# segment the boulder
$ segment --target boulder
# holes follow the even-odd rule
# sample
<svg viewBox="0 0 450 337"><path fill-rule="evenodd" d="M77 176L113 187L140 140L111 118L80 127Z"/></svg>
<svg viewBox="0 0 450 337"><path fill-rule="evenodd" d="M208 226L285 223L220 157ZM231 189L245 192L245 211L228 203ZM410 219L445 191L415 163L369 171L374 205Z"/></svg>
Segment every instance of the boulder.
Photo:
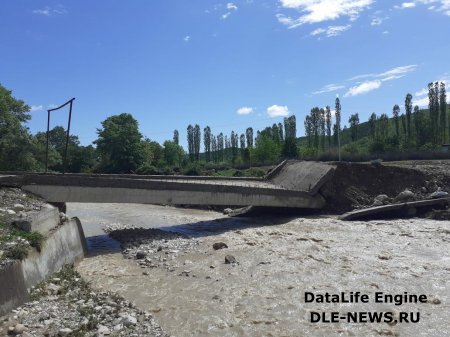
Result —
<svg viewBox="0 0 450 337"><path fill-rule="evenodd" d="M435 199L444 198L449 197L449 193L444 191L437 191L433 193L430 196L430 198Z"/></svg>
<svg viewBox="0 0 450 337"><path fill-rule="evenodd" d="M225 258L225 264L236 264L237 262L236 258L234 256L230 255L226 255Z"/></svg>
<svg viewBox="0 0 450 337"><path fill-rule="evenodd" d="M218 250L228 248L228 246L223 242L217 242L213 244L213 248L214 250Z"/></svg>
<svg viewBox="0 0 450 337"><path fill-rule="evenodd" d="M415 195L412 191L405 189L407 190L405 190L397 195L397 196L394 200L394 202L399 203L407 202L415 199Z"/></svg>

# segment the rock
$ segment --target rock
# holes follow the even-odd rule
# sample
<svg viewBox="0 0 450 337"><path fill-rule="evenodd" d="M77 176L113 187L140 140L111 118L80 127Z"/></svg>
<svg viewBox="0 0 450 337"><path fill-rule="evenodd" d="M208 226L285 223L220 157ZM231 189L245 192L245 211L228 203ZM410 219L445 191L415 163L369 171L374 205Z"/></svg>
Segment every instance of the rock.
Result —
<svg viewBox="0 0 450 337"><path fill-rule="evenodd" d="M223 213L227 215L232 213L234 211L230 208L227 208L223 210Z"/></svg>
<svg viewBox="0 0 450 337"><path fill-rule="evenodd" d="M373 207L377 207L385 205L382 203L384 202L382 202L379 200L375 200L372 205Z"/></svg>
<svg viewBox="0 0 450 337"><path fill-rule="evenodd" d="M127 315L123 317L121 321L122 324L127 327L138 324L137 323L137 319L134 317L130 315Z"/></svg>
<svg viewBox="0 0 450 337"><path fill-rule="evenodd" d="M213 248L214 250L218 250L226 248L228 248L228 247L225 243L221 242L217 242L213 244Z"/></svg>
<svg viewBox="0 0 450 337"><path fill-rule="evenodd" d="M230 255L226 255L225 258L225 264L236 264L237 262L236 258L234 256Z"/></svg>
<svg viewBox="0 0 450 337"><path fill-rule="evenodd" d="M137 251L136 255L136 259L140 260L145 258L147 255L148 254L144 251Z"/></svg>
<svg viewBox="0 0 450 337"><path fill-rule="evenodd" d="M24 332L20 335L23 337L33 337L35 336L30 333L25 331L26 332Z"/></svg>
<svg viewBox="0 0 450 337"><path fill-rule="evenodd" d="M6 213L9 215L14 215L17 213L13 210L9 209L7 209Z"/></svg>
<svg viewBox="0 0 450 337"><path fill-rule="evenodd" d="M21 334L29 329L27 328L22 324L17 324L14 328L13 333L17 335L17 334Z"/></svg>
<svg viewBox="0 0 450 337"><path fill-rule="evenodd" d="M60 291L61 290L61 286L55 285L57 284L50 283L46 286L46 290L51 294L58 294Z"/></svg>
<svg viewBox="0 0 450 337"><path fill-rule="evenodd" d="M449 193L444 191L437 191L433 193L430 196L430 198L434 199L445 198L449 196Z"/></svg>
<svg viewBox="0 0 450 337"><path fill-rule="evenodd" d="M109 335L110 333L110 329L107 327L103 325L99 325L97 330L97 334L101 336L105 335Z"/></svg>
<svg viewBox="0 0 450 337"><path fill-rule="evenodd" d="M17 212L24 211L25 209L24 205L17 203L18 204L14 204L13 208L15 212Z"/></svg>
<svg viewBox="0 0 450 337"><path fill-rule="evenodd" d="M72 333L72 330L68 328L63 328L58 331L58 336L67 336Z"/></svg>
<svg viewBox="0 0 450 337"><path fill-rule="evenodd" d="M405 189L407 190L405 190L397 195L397 196L394 200L394 202L396 202L400 203L410 201L414 199L415 195L412 191Z"/></svg>
<svg viewBox="0 0 450 337"><path fill-rule="evenodd" d="M382 204L380 205L385 205L390 203L391 201L391 200L387 195L383 194L382 195L378 195L374 200L374 205L377 202Z"/></svg>

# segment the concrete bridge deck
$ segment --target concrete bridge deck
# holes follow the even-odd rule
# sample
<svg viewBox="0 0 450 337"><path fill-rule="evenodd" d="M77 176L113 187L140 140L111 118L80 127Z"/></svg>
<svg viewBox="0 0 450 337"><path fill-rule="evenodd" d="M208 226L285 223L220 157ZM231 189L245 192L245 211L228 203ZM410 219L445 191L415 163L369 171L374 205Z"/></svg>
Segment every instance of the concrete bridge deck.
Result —
<svg viewBox="0 0 450 337"><path fill-rule="evenodd" d="M40 173L6 172L0 173L0 185L20 187L24 190L40 196L49 202L90 202L164 204L245 206L258 206L306 208L318 209L325 205L324 199L318 192L321 186L330 178L333 171L333 166L325 164L306 162L289 162L282 165L268 179L250 178L230 178L171 176L108 175L70 174L46 174Z"/></svg>

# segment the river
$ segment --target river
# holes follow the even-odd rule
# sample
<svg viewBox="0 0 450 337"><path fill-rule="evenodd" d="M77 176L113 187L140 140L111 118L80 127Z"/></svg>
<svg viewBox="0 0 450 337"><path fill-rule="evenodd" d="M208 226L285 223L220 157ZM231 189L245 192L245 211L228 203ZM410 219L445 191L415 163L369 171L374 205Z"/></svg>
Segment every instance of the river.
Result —
<svg viewBox="0 0 450 337"><path fill-rule="evenodd" d="M117 292L143 309L150 311L164 330L174 336L382 336L450 336L450 222L419 219L387 221L353 222L342 222L333 217L311 216L304 218L230 218L217 212L148 205L106 204L80 204L70 203L67 214L81 218L91 254L78 265L78 271L96 287ZM142 268L133 259L125 259L121 253L119 243L109 238L101 229L108 224L130 224L146 228L158 228L191 236L198 244L192 248L167 257L164 268ZM420 312L420 322L396 324L378 323L311 323L311 311L367 312L371 311L392 312L397 319L401 312ZM371 303L305 303L305 292L322 293L357 292L370 295ZM427 294L428 303L406 304L399 306L392 303L373 303L375 291L390 294ZM233 255L239 264L224 264L224 255ZM215 250L211 247L216 241L228 244L228 249Z"/></svg>

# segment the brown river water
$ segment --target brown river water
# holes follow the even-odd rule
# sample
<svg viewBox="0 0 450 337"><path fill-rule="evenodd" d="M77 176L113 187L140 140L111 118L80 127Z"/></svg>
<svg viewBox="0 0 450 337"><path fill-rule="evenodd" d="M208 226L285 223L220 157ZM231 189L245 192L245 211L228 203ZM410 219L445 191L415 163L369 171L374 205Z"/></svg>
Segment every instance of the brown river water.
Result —
<svg viewBox="0 0 450 337"><path fill-rule="evenodd" d="M429 336L450 336L450 222L419 219L360 222L343 222L331 217L281 218L231 218L215 212L148 205L106 204L72 204L68 205L68 215L80 217L87 237L90 255L78 265L78 271L96 287L117 292L140 307L153 313L157 321L166 332L174 336ZM172 271L165 268L142 269L134 260L122 258L119 244L103 233L102 226L116 223L173 231L194 237L199 243L194 249L183 251L167 261ZM310 323L311 311L324 312L391 312L397 319L402 312L420 313L420 321L416 323L320 323ZM320 293L358 292L369 295L370 303L305 303L305 292ZM390 294L426 294L429 302L398 305L391 303L374 303L375 291ZM219 241L227 243L228 249L213 251L212 244ZM224 263L224 256L233 255L239 263L234 265Z"/></svg>

